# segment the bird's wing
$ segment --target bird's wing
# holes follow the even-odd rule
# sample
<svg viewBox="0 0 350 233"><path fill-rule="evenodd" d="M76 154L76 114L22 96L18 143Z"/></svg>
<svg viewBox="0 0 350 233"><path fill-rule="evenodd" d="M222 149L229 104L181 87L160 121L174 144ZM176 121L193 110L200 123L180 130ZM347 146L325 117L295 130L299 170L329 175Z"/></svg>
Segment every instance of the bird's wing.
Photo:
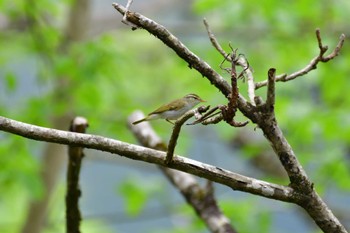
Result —
<svg viewBox="0 0 350 233"><path fill-rule="evenodd" d="M149 115L162 113L166 111L167 110L175 110L177 108L175 104L175 101L172 102L168 104L164 105L163 105L154 111L149 114ZM169 109L168 107L169 105Z"/></svg>

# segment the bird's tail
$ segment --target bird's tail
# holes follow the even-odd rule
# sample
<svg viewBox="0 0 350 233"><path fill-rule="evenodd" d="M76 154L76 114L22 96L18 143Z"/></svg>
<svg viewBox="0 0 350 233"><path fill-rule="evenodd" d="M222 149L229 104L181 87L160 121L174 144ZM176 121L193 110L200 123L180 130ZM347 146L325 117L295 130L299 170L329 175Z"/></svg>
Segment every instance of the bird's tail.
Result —
<svg viewBox="0 0 350 233"><path fill-rule="evenodd" d="M138 124L146 120L146 118L142 118L144 119L138 120L132 123L134 125Z"/></svg>

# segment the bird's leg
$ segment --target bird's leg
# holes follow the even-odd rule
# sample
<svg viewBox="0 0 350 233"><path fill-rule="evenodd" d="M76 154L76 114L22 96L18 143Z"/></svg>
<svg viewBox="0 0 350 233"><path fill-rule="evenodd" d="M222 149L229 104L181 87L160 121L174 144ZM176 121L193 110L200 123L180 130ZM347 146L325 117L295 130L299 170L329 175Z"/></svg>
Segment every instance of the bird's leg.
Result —
<svg viewBox="0 0 350 233"><path fill-rule="evenodd" d="M173 126L174 124L174 123L168 119L166 119L166 121L172 124Z"/></svg>

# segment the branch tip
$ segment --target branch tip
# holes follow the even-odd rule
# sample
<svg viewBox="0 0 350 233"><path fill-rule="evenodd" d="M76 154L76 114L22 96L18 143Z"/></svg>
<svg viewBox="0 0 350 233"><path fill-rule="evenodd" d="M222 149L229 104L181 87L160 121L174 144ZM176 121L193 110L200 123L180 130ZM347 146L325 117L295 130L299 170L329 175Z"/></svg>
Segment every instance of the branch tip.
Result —
<svg viewBox="0 0 350 233"><path fill-rule="evenodd" d="M266 103L267 107L270 111L274 111L273 110L275 103L275 87L276 73L276 69L274 68L270 68L268 72L267 97Z"/></svg>

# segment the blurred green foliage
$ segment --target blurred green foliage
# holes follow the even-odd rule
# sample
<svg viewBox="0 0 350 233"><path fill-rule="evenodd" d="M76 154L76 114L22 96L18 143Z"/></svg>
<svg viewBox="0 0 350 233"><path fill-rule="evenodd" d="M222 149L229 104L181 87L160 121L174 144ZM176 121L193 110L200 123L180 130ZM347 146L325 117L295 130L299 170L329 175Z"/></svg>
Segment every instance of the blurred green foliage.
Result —
<svg viewBox="0 0 350 233"><path fill-rule="evenodd" d="M118 188L118 193L123 197L125 205L126 212L129 216L134 217L138 216L142 212L149 201L157 196L157 193L161 193L160 181L155 179L149 179L145 180L144 177L131 177L121 182Z"/></svg>
<svg viewBox="0 0 350 233"><path fill-rule="evenodd" d="M126 120L129 114L136 109L141 109L147 113L167 101L194 92L213 105L225 102L225 98L194 70L190 70L185 63L161 43L144 31L114 30L72 44L63 52L61 48L64 38L65 16L73 1L60 1L40 0L32 1L18 0L10 1L0 0L0 12L9 22L8 28L1 29L0 40L1 89L0 110L1 115L31 123L51 127L53 117L67 113L85 116L90 122L89 132L119 139L125 141L135 142L126 128ZM290 1L259 1L195 0L192 8L198 19L206 17L214 33L227 51L229 42L248 58L257 81L266 80L269 67L275 67L279 73L291 73L304 67L319 52L314 30L320 27L323 41L333 50L341 33L349 34L348 19L350 4L349 0L329 1L312 1L308 0ZM348 63L350 55L349 47L346 43L339 57L325 64L321 64L312 72L291 82L277 84L276 116L291 145L314 182L317 189L325 193L330 186L349 192L350 188L350 150L349 146L350 138L349 110L350 100L348 96L350 68ZM0 186L1 192L0 217L0 232L17 232L25 216L23 210L31 199L40 198L43 192L38 177L40 166L35 155L41 154L42 144L24 141L17 137L1 133L0 156ZM241 232L269 232L270 219L268 214L260 212L258 221L251 225L250 219L255 209L248 203L241 203L238 211L232 211L238 204L222 203L225 213L235 213L231 218ZM154 191L135 186L132 182L124 182L118 189L127 200L128 212L136 215ZM194 38L186 41L188 47L197 53L223 75L229 77L218 68L223 59L212 47L207 39L198 41ZM226 140L237 131L223 124L211 127L216 129ZM168 137L171 124L161 122L154 126L161 136ZM205 228L193 218L194 224L189 225L187 231L174 230L174 232L199 232ZM259 151L259 146L247 149L247 158L252 157L252 150ZM33 82L27 85L25 81L30 73L34 73ZM240 81L240 91L246 96L246 84ZM41 93L34 94L26 90L32 87ZM265 87L256 92L265 97ZM253 132L255 126L251 123L247 128ZM201 33L206 37L203 26ZM30 67L22 68L30 62ZM132 189L134 195L128 195Z"/></svg>

